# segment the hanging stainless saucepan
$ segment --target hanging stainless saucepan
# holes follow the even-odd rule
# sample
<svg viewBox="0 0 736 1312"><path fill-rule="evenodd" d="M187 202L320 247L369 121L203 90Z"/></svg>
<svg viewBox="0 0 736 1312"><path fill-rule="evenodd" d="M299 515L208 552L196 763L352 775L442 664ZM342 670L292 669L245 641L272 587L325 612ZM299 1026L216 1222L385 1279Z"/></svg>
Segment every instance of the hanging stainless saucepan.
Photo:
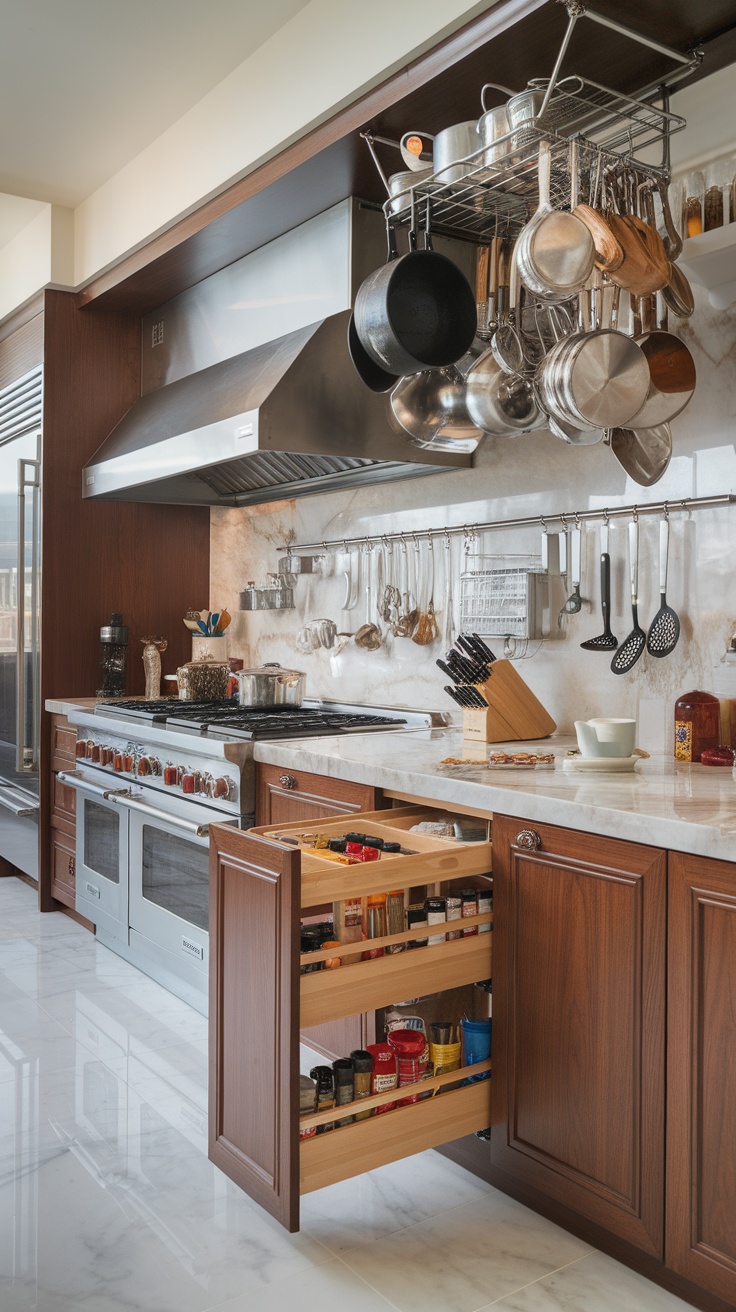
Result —
<svg viewBox="0 0 736 1312"><path fill-rule="evenodd" d="M450 450L460 453L471 453L476 449L483 436L471 419L467 409L465 378L456 365L451 365L444 368L420 372L400 379L391 392L390 401L390 422L398 434L422 449Z"/></svg>
<svg viewBox="0 0 736 1312"><path fill-rule="evenodd" d="M626 425L636 429L649 429L670 421L682 412L691 400L696 384L696 373L694 360L686 344L674 334L668 331L666 310L659 328L650 328L637 337L636 341L646 360L649 377L647 394L640 408L618 427ZM640 301L643 321L649 310L648 302Z"/></svg>
<svg viewBox="0 0 736 1312"><path fill-rule="evenodd" d="M529 290L545 299L556 300L567 299L584 286L593 269L595 258L595 247L589 230L573 213L553 209L550 202L551 156L549 142L541 142L539 149L539 201L537 210L522 231L517 243L516 256L521 280Z"/></svg>
<svg viewBox="0 0 736 1312"><path fill-rule="evenodd" d="M483 431L499 436L514 437L544 426L546 419L539 406L532 380L519 373L510 373L503 369L489 348L466 374L466 406L471 420Z"/></svg>
<svg viewBox="0 0 736 1312"><path fill-rule="evenodd" d="M400 376L454 363L468 350L476 332L477 314L474 294L463 273L450 259L432 250L427 231L425 250L416 249L416 243L404 256L399 256L393 227L388 225L389 261L365 279L356 296L354 310L356 332L365 350L382 369Z"/></svg>
<svg viewBox="0 0 736 1312"><path fill-rule="evenodd" d="M569 431L595 431L597 441L603 436L602 429L625 426L643 403L649 384L647 362L640 347L632 339L612 328L600 328L600 302L601 288L599 278L592 301L591 317L594 327L589 331L580 331L558 341L537 370L536 383L541 405L551 418L560 422L565 440L574 441Z"/></svg>

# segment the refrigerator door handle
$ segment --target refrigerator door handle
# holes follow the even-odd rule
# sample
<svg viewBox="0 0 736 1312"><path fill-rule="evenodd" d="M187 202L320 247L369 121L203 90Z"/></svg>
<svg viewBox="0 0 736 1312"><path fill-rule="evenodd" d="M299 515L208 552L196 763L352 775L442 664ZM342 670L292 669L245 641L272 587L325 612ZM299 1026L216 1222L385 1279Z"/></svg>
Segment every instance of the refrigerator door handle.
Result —
<svg viewBox="0 0 736 1312"><path fill-rule="evenodd" d="M30 817L38 814L40 808L38 803L22 800L19 796L4 789L0 788L0 806L10 811L17 816L22 817Z"/></svg>
<svg viewBox="0 0 736 1312"><path fill-rule="evenodd" d="M18 465L18 520L16 670L16 770L20 773L31 773L38 769L38 713L35 708L37 689L34 685L34 709L32 713L32 742L27 759L26 754L26 677L25 626L25 552L26 490L31 489L33 499L31 577L31 661L32 675L35 686L38 667L37 577L38 567L38 514L37 497L39 486L40 462L19 458Z"/></svg>

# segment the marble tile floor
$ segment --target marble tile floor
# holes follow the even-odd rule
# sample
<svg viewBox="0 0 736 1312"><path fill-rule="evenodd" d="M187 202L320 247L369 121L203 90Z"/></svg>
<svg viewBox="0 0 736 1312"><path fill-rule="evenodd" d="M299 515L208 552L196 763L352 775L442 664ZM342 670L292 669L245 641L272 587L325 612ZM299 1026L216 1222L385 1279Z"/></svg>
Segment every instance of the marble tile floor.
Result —
<svg viewBox="0 0 736 1312"><path fill-rule="evenodd" d="M201 1017L61 915L38 916L33 890L13 879L0 879L0 1310L7 1312L302 1312L477 1312L492 1307L512 1312L673 1312L688 1306L430 1151L312 1195L302 1202L302 1232L291 1237L207 1161L206 1029Z"/></svg>

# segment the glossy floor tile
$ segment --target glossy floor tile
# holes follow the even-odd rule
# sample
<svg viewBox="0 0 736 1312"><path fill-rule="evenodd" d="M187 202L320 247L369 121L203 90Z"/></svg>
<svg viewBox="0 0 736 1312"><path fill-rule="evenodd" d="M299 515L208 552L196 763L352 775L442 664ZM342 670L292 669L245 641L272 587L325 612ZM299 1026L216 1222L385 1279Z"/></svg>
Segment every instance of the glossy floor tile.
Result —
<svg viewBox="0 0 736 1312"><path fill-rule="evenodd" d="M518 1312L610 1312L625 1305L630 1312L675 1312L685 1305L434 1153L425 1153L308 1196L302 1202L302 1231L291 1237L207 1161L207 1028L202 1016L106 949L65 916L38 916L33 891L12 879L0 879L0 1312L293 1312L478 1312L493 1305Z"/></svg>

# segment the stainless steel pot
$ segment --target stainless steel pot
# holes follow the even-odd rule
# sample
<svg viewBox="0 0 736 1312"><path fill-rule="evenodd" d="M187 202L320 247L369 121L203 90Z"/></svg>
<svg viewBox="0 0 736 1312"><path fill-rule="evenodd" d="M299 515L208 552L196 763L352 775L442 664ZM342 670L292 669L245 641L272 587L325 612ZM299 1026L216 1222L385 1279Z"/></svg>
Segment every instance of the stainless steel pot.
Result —
<svg viewBox="0 0 736 1312"><path fill-rule="evenodd" d="M389 176L388 181L390 200L388 208L390 215L395 215L409 206L411 198L411 189L431 175L433 166L428 165L420 169L400 171Z"/></svg>
<svg viewBox="0 0 736 1312"><path fill-rule="evenodd" d="M486 109L485 94L489 89L499 91L509 97L514 97L514 91L500 84L486 83L481 90L481 104L484 111L477 124L479 144L486 147L482 160L485 165L494 165L508 150L509 142L504 142L501 146L494 144L509 134L510 126L506 103L490 109Z"/></svg>
<svg viewBox="0 0 736 1312"><path fill-rule="evenodd" d="M459 162L478 152L482 144L478 131L478 124L476 120L469 120L448 127L434 136L433 159L434 171L438 182L442 184L457 182L479 167L479 159L469 163Z"/></svg>
<svg viewBox="0 0 736 1312"><path fill-rule="evenodd" d="M238 671L235 676L238 686L238 701L241 706L252 708L262 708L282 706L300 707L305 694L306 676L304 672L284 668L275 662L270 662L259 668Z"/></svg>

